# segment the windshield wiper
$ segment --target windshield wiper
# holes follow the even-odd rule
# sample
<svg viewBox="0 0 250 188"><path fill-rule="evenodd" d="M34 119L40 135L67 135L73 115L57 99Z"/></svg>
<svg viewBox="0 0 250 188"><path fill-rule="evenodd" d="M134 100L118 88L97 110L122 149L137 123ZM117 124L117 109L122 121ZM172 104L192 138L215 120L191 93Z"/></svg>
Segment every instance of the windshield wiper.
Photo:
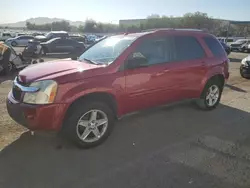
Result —
<svg viewBox="0 0 250 188"><path fill-rule="evenodd" d="M93 61L89 59L83 58L84 60L92 64L99 65L98 63Z"/></svg>

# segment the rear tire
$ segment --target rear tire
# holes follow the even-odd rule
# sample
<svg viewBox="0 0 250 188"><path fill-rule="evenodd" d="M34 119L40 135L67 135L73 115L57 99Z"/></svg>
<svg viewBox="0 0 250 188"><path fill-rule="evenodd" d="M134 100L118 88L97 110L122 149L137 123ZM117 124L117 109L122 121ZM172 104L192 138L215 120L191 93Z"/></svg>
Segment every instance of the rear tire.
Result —
<svg viewBox="0 0 250 188"><path fill-rule="evenodd" d="M17 46L17 42L13 41L11 44L11 46L16 47Z"/></svg>
<svg viewBox="0 0 250 188"><path fill-rule="evenodd" d="M100 102L94 102L90 101L88 102L81 102L73 106L66 118L65 123L63 127L63 133L72 141L78 146L82 148L89 148L97 146L104 142L108 137L112 131L114 127L115 117L113 111L109 107L109 106L104 103ZM97 126L98 122L104 121L108 122L98 125ZM88 136L84 136L85 132L88 132ZM94 116L96 117L94 121ZM80 122L82 122L83 126ZM98 115L91 115L96 114Z"/></svg>
<svg viewBox="0 0 250 188"><path fill-rule="evenodd" d="M203 110L212 110L216 108L219 105L223 88L223 86L221 82L217 79L212 79L210 80L209 80L204 89L199 99L197 99L196 103L199 108ZM213 91L215 92L212 92Z"/></svg>

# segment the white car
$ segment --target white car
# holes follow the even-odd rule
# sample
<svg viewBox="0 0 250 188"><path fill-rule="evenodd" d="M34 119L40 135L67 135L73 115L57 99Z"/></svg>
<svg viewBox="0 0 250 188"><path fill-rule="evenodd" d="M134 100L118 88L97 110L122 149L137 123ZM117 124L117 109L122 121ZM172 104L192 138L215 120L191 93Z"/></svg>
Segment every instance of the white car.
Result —
<svg viewBox="0 0 250 188"><path fill-rule="evenodd" d="M14 47L19 46L27 46L29 41L30 40L35 38L33 36L23 35L21 36L19 36L14 38L10 38L5 41L8 45L10 45Z"/></svg>
<svg viewBox="0 0 250 188"><path fill-rule="evenodd" d="M9 33L3 32L5 33L0 33L0 41L6 41L8 39L14 37Z"/></svg>

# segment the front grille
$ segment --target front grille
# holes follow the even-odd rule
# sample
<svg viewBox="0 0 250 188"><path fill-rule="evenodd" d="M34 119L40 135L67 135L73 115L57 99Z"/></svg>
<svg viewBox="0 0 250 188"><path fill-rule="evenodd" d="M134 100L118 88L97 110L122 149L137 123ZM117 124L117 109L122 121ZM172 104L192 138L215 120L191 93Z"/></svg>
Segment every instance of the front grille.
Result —
<svg viewBox="0 0 250 188"><path fill-rule="evenodd" d="M12 92L13 97L18 101L20 101L21 100L22 92L20 88L15 85L13 85Z"/></svg>

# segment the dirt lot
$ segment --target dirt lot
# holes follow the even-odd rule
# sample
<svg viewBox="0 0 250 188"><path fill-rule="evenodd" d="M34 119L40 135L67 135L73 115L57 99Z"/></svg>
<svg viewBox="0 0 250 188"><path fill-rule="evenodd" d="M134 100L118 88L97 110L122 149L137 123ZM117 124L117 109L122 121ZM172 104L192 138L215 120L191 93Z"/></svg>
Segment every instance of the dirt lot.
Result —
<svg viewBox="0 0 250 188"><path fill-rule="evenodd" d="M249 99L250 81L241 78L239 74L240 60L248 55L243 53L231 53L230 58L230 78L222 97L222 103L219 108L211 112L203 112L195 109L189 104L182 104L151 111L129 117L120 121L111 137L100 147L90 150L80 150L56 137L45 134L36 134L32 136L27 130L18 125L11 120L6 112L5 101L7 94L10 89L12 77L0 79L0 187L8 188L17 187L22 188L33 187L37 188L64 187L115 187L147 187L151 188L158 187L225 187L229 188L236 187L250 187L250 129L249 125L250 119L250 103Z"/></svg>

